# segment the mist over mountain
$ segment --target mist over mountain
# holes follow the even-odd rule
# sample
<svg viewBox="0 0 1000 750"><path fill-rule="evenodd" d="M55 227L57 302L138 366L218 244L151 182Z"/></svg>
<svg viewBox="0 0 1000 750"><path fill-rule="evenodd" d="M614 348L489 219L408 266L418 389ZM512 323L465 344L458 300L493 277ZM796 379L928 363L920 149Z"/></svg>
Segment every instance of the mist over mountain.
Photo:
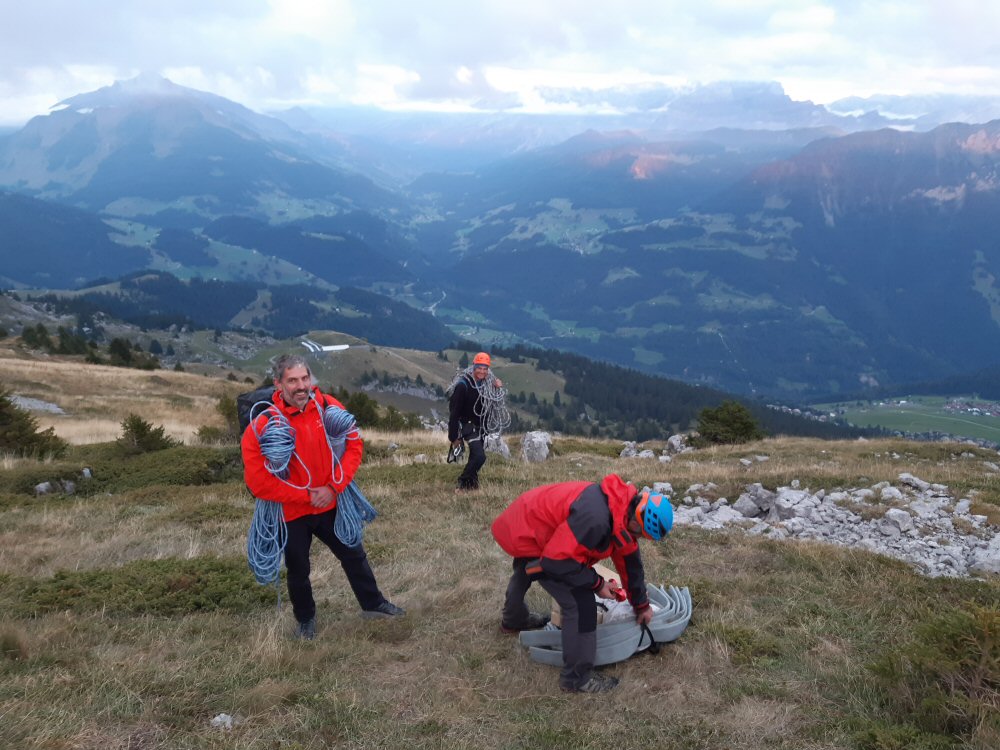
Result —
<svg viewBox="0 0 1000 750"><path fill-rule="evenodd" d="M686 90L605 91L563 95L608 113L566 115L391 113L360 109L288 111L275 118L159 78L144 78L70 98L57 110L0 139L0 187L18 195L20 216L0 218L4 253L21 259L6 269L8 285L52 286L149 267L176 274L259 284L284 305L306 304L310 318L333 325L321 299L280 291L310 285L326 294L350 287L385 296L363 302L372 317L393 298L398 332L408 311L443 328L423 339L442 341L441 331L483 342L557 347L654 373L741 393L796 398L948 377L1000 362L1000 246L1000 123L925 125L971 100L953 98L845 100L830 108L790 99L777 84L713 84ZM71 244L51 234L71 209L90 254L60 263ZM231 325L286 324L288 311L261 308L234 316Z"/></svg>
<svg viewBox="0 0 1000 750"><path fill-rule="evenodd" d="M0 141L0 184L22 192L120 216L149 213L164 204L182 205L189 213L211 217L228 213L261 213L260 203L281 195L293 199L321 199L335 207L392 206L394 196L356 173L348 173L324 164L321 151L312 140L276 119L260 115L223 98L176 85L163 78L143 77L70 98L48 116L33 118L22 130Z"/></svg>
<svg viewBox="0 0 1000 750"><path fill-rule="evenodd" d="M928 95L880 95L865 97L849 97L832 102L826 108L831 112L845 116L876 112L887 120L887 124L923 131L948 123L981 123L1000 119L1000 98L996 97L955 94L932 94Z"/></svg>

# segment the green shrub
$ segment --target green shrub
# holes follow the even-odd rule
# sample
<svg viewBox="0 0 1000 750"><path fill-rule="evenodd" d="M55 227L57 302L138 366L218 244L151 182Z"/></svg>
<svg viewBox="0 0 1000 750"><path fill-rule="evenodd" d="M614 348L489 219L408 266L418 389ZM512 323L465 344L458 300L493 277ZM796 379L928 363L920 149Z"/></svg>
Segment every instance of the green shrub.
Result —
<svg viewBox="0 0 1000 750"><path fill-rule="evenodd" d="M230 431L226 429L207 425L202 425L197 430L196 435L198 442L202 444L232 443L236 441L236 436Z"/></svg>
<svg viewBox="0 0 1000 750"><path fill-rule="evenodd" d="M871 667L894 708L898 723L912 725L927 732L945 735L956 735L972 739L985 734L1000 740L1000 603L987 606L971 603L964 609L956 607L918 625L911 640L884 656Z"/></svg>
<svg viewBox="0 0 1000 750"><path fill-rule="evenodd" d="M238 410L236 396L223 394L218 399L216 406L216 411L223 419L226 430L234 436L238 437L240 433Z"/></svg>
<svg viewBox="0 0 1000 750"><path fill-rule="evenodd" d="M898 725L893 725L882 722L873 722L864 729L855 733L855 742L860 750L949 750L957 744L951 738L932 733L928 733L910 724Z"/></svg>
<svg viewBox="0 0 1000 750"><path fill-rule="evenodd" d="M83 485L78 485L78 492L83 488L89 492L109 492L116 493L157 484L178 485L207 485L242 479L242 463L238 447L178 446L133 456L126 460L112 460L92 465L94 478Z"/></svg>
<svg viewBox="0 0 1000 750"><path fill-rule="evenodd" d="M701 440L711 444L738 444L761 439L764 435L750 411L744 405L728 399L715 408L705 408L700 412L698 420L698 430Z"/></svg>
<svg viewBox="0 0 1000 750"><path fill-rule="evenodd" d="M209 485L242 480L242 462L238 446L177 446L154 452L122 456L121 449L114 443L86 447L86 452L75 447L72 460L22 465L0 473L0 505L4 502L3 492L18 495L31 494L36 485L45 481L71 480L75 482L77 495L85 496L107 493L119 493L155 485ZM88 465L92 471L92 478L84 480L80 476L80 468ZM50 496L45 502L58 502L58 496Z"/></svg>
<svg viewBox="0 0 1000 750"><path fill-rule="evenodd" d="M30 348L54 352L54 346L47 329L40 321L35 327L27 326L22 330L21 338L24 344Z"/></svg>
<svg viewBox="0 0 1000 750"><path fill-rule="evenodd" d="M122 422L122 433L117 442L127 454L136 454L157 451L176 446L177 442L165 435L163 425L155 428L151 424L135 414L129 414Z"/></svg>
<svg viewBox="0 0 1000 750"><path fill-rule="evenodd" d="M70 611L78 613L103 612L110 616L143 615L171 616L218 610L239 611L275 603L275 589L257 585L243 558L233 557L225 558L203 557L183 560L169 559L135 561L118 568L81 571L61 571L47 579L17 578L8 581L0 592L0 604L4 612L16 617L32 617L51 612Z"/></svg>
<svg viewBox="0 0 1000 750"><path fill-rule="evenodd" d="M51 427L39 432L37 421L30 413L17 407L10 398L10 392L0 386L0 451L22 456L62 455L69 445L56 435Z"/></svg>

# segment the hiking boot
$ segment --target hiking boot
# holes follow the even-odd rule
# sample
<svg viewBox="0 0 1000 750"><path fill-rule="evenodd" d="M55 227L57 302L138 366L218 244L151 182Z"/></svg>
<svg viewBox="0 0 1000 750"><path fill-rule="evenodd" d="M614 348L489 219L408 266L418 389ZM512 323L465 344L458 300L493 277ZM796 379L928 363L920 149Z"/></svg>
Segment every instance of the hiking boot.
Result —
<svg viewBox="0 0 1000 750"><path fill-rule="evenodd" d="M508 626L501 622L500 629L503 634L516 634L522 631L529 630L535 630L540 629L546 626L550 620L549 616L531 612L525 623L518 626Z"/></svg>
<svg viewBox="0 0 1000 750"><path fill-rule="evenodd" d="M575 687L563 685L560 686L562 691L573 693L598 693L610 691L616 687L619 683L619 679L617 678L594 673L587 681L580 685Z"/></svg>
<svg viewBox="0 0 1000 750"><path fill-rule="evenodd" d="M395 617L399 617L405 615L405 610L386 600L376 608L372 610L363 610L361 614L363 619L381 619Z"/></svg>
<svg viewBox="0 0 1000 750"><path fill-rule="evenodd" d="M296 638L303 640L313 640L316 635L315 619L314 618L307 621L298 623L296 634Z"/></svg>

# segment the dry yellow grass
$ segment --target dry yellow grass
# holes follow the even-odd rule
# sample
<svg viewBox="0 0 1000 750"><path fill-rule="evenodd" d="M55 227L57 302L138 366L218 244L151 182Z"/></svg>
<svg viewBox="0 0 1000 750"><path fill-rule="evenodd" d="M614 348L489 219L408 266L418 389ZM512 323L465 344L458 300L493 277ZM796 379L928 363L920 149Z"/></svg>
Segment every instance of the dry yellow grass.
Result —
<svg viewBox="0 0 1000 750"><path fill-rule="evenodd" d="M132 412L149 421L164 426L166 435L188 442L201 425L222 427L222 419L215 407L221 395L232 395L246 389L246 385L219 378L165 370L151 371L87 364L79 360L53 358L31 359L17 357L13 349L0 349L0 383L17 395L40 400L59 406L65 414L33 413L42 429L52 427L57 434L72 444L83 444L113 440L119 435L122 420Z"/></svg>
<svg viewBox="0 0 1000 750"><path fill-rule="evenodd" d="M479 493L453 494L459 467L443 464L447 441L441 433L366 433L367 456L357 481L381 514L366 530L365 544L382 589L409 612L401 621L362 623L338 562L319 542L314 545L312 579L318 605L318 640L294 642L289 607L255 606L246 610L127 615L110 607L89 611L52 611L34 617L0 614L0 747L41 748L415 748L594 749L611 747L818 750L857 748L853 729L883 720L886 708L865 667L885 649L907 638L928 612L1000 595L996 582L927 581L903 565L856 551L679 528L661 545L642 543L649 581L690 586L696 614L685 636L656 655L640 655L609 669L623 684L607 697L568 696L557 691L557 670L536 664L496 626L511 561L490 539L489 524L514 496L539 483L598 478L612 470L639 484L670 480L679 494L693 483L715 482L730 500L751 481L773 488L797 479L814 490L896 480L900 471L992 496L994 479L982 450L891 441L831 443L796 438L685 453L669 463L616 458L616 442L556 438L557 459L531 465L490 456ZM241 559L252 505L240 481L205 486L151 486L116 494L70 499L4 498L0 510L0 595L9 581L47 581L58 571L87 571L114 579L124 565L142 560ZM174 410L163 384L142 379L157 374L214 412L215 388L240 386L189 374L110 372L123 402L156 404L141 414L156 425ZM48 400L66 371L58 366L35 370L36 391L23 394ZM232 731L209 726L220 712L238 717ZM537 586L528 601L538 611L551 606ZM743 467L738 459L766 454L770 459ZM23 469L24 459L5 459L4 469Z"/></svg>

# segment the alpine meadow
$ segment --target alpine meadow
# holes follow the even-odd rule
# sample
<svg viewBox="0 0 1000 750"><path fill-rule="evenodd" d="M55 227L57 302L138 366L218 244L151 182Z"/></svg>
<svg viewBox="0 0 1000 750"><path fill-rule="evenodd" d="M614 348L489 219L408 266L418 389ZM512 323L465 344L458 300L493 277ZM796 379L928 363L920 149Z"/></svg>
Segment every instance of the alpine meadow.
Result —
<svg viewBox="0 0 1000 750"><path fill-rule="evenodd" d="M536 81L536 109L513 106L496 84L503 68L461 69L440 95L474 85L475 104L415 108L329 103L305 95L264 113L238 102L235 81L179 66L103 82L0 134L0 750L320 750L324 748L779 750L996 750L1000 745L1000 426L1000 97L964 93L852 97L821 104L794 98L778 83L753 81L563 88ZM625 556L617 571L637 644L627 657L594 666L587 650L613 623L589 624L597 593L615 591L593 564ZM641 584L689 593L691 617L671 640L654 644ZM506 551L493 523L537 488L548 504L510 535L535 552ZM432 78L390 64L361 66L371 93L383 91L379 76L399 77L393 91L436 91ZM525 645L551 615L562 668L545 665ZM508 620L518 575L531 584L520 623ZM819 6L773 20L779 30L803 14L833 23L839 13ZM323 91L348 89L314 68L307 77ZM277 579L260 584L262 555ZM364 539L344 543L340 520ZM725 3L727 27L743 16ZM621 494L599 489L611 474Z"/></svg>

